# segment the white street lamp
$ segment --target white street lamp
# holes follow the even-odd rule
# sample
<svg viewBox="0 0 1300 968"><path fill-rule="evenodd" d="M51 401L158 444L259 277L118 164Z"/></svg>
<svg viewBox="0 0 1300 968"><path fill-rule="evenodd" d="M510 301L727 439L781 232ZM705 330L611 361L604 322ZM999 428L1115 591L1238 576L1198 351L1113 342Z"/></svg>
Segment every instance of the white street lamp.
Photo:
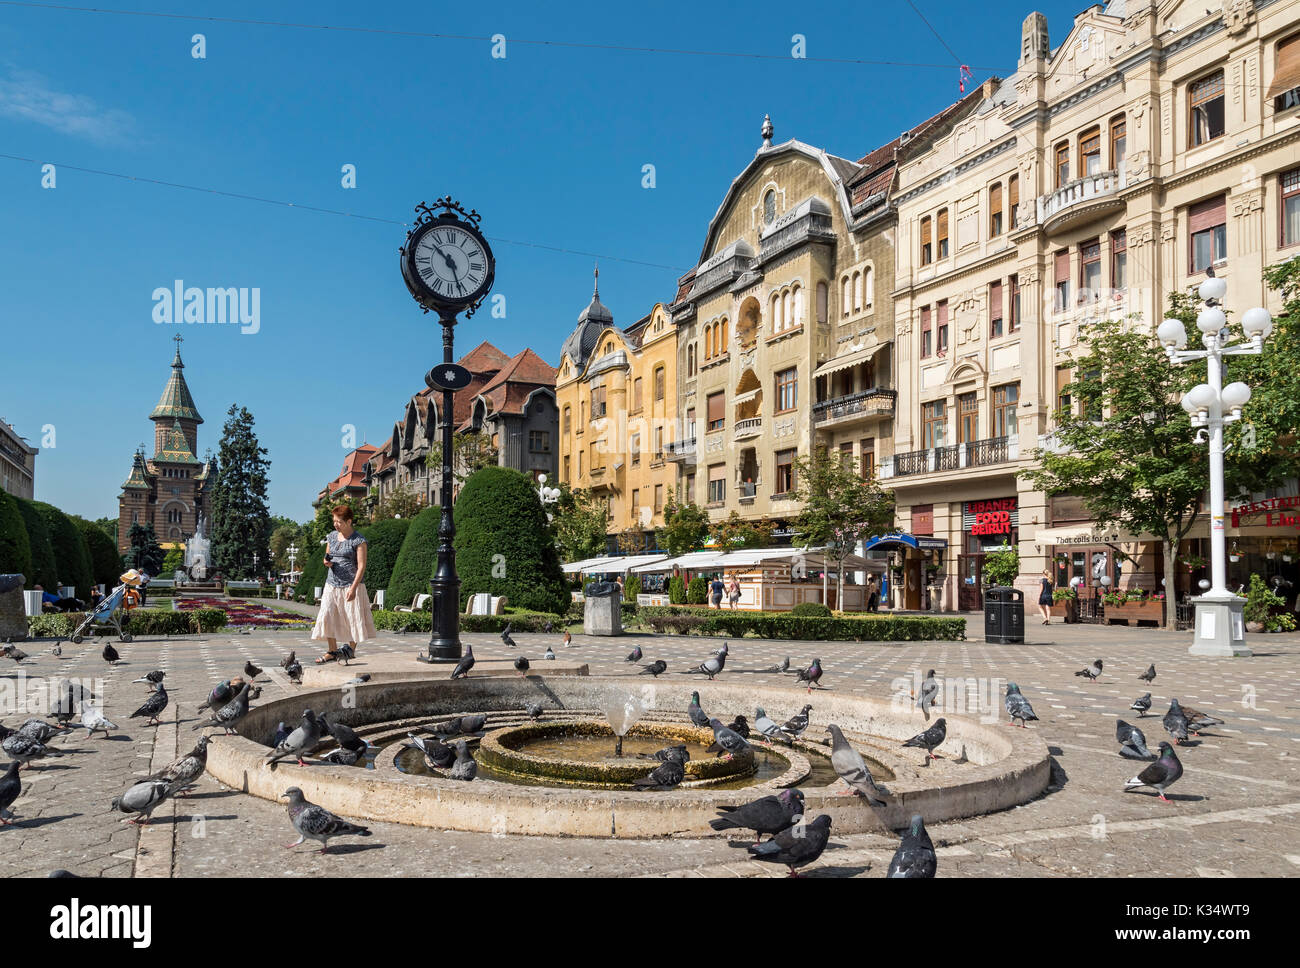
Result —
<svg viewBox="0 0 1300 968"><path fill-rule="evenodd" d="M300 552L296 545L291 543L291 545L286 549L290 560L290 576L292 577L295 571L296 556Z"/></svg>
<svg viewBox="0 0 1300 968"><path fill-rule="evenodd" d="M1230 343L1226 317L1220 306L1228 288L1225 281L1213 276L1212 268L1197 292L1207 305L1196 318L1205 350L1186 350L1186 332L1180 320L1167 319L1157 328L1157 335L1171 362L1183 363L1207 359L1208 383L1198 384L1185 394L1180 404L1190 416L1192 427L1208 428L1211 529L1211 579L1205 592L1196 598L1195 640L1189 651L1193 654L1219 656L1251 656L1244 642L1243 599L1226 588L1223 441L1223 425L1240 420L1245 406L1251 398L1251 389L1240 381L1223 386L1224 356L1258 355L1272 328L1271 315L1261 306L1246 311L1241 323L1248 342ZM1206 438L1202 428L1196 436L1198 443Z"/></svg>
<svg viewBox="0 0 1300 968"><path fill-rule="evenodd" d="M561 491L557 488L548 487L546 484L548 478L546 474L540 474L537 478L539 499L545 509L548 505L553 505L558 501ZM553 514L547 510L547 520L550 524L553 520Z"/></svg>

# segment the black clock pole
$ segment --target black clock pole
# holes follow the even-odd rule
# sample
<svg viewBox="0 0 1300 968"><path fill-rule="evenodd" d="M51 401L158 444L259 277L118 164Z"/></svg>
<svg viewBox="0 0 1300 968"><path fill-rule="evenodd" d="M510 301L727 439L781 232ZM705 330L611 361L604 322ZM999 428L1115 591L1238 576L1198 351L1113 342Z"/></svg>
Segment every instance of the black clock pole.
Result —
<svg viewBox="0 0 1300 968"><path fill-rule="evenodd" d="M459 579L456 572L453 540L455 533L452 504L453 438L453 390L443 388L441 414L442 446L440 501L441 511L436 571L430 583L433 605L433 622L428 650L430 662L456 662L463 656L459 636ZM456 317L454 312L441 312L440 317L443 330L443 364L454 364L453 335Z"/></svg>

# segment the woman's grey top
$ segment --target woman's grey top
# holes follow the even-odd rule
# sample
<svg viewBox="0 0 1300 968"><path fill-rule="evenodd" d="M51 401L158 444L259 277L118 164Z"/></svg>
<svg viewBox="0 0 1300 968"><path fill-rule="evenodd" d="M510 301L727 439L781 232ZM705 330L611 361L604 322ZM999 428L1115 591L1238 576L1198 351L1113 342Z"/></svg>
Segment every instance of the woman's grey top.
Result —
<svg viewBox="0 0 1300 968"><path fill-rule="evenodd" d="M327 540L327 549L332 558L333 565L329 570L326 583L335 587L349 587L357 575L357 549L367 540L354 530L350 538L344 539L337 530L329 533Z"/></svg>

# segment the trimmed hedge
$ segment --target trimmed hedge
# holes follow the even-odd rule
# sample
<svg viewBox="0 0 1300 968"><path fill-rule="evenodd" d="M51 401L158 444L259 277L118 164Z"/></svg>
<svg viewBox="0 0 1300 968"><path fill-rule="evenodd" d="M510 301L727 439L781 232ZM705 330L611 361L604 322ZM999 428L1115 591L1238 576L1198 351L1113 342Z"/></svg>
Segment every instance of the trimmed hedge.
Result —
<svg viewBox="0 0 1300 968"><path fill-rule="evenodd" d="M487 593L507 597L510 605L521 609L555 613L566 612L570 596L559 555L533 480L522 472L498 466L486 466L469 477L455 503L455 549L461 582L459 608L463 611L471 593Z"/></svg>
<svg viewBox="0 0 1300 968"><path fill-rule="evenodd" d="M669 578L668 586L670 603L676 605L681 605L686 604L687 595L684 577L679 575L675 575Z"/></svg>
<svg viewBox="0 0 1300 968"><path fill-rule="evenodd" d="M93 586L90 554L81 533L69 517L56 507L44 502L33 502L49 531L59 580L62 584L75 587L77 597L83 600L89 600Z"/></svg>
<svg viewBox="0 0 1300 968"><path fill-rule="evenodd" d="M227 616L222 609L202 609L186 612L178 612L167 609L143 609L132 610L123 625L123 631L135 636L153 635L205 634L217 631L226 626ZM68 638L85 618L87 613L49 613L28 617L29 633L33 636ZM94 629L93 635L116 635L113 629L101 626Z"/></svg>
<svg viewBox="0 0 1300 968"><path fill-rule="evenodd" d="M21 498L14 498L16 505L24 520L31 553L31 563L30 570L26 572L26 588L33 589L38 583L45 590L54 594L58 594L57 585L58 577L54 554L48 530L41 515L32 502Z"/></svg>
<svg viewBox="0 0 1300 968"><path fill-rule="evenodd" d="M375 591L388 588L396 561L411 523L410 519L398 519L394 518L381 521L360 529L367 542L367 565L363 581L373 600Z"/></svg>
<svg viewBox="0 0 1300 968"><path fill-rule="evenodd" d="M556 633L561 633L566 622L565 617L554 613L530 612L520 612L504 615L482 616L460 616L461 632L481 632L498 633L504 630L507 624L511 624L515 632L543 632L547 621L551 622ZM405 626L410 631L430 632L432 619L431 612L404 613L385 609L372 613L376 628L394 630Z"/></svg>
<svg viewBox="0 0 1300 968"><path fill-rule="evenodd" d="M86 545L90 560L93 583L105 585L110 590L120 583L119 579L124 570L122 558L113 541L97 524L74 515L71 519L81 533Z"/></svg>
<svg viewBox="0 0 1300 968"><path fill-rule="evenodd" d="M789 614L799 617L831 617L833 614L831 609L826 605L816 602L804 602L796 605L792 608Z"/></svg>
<svg viewBox="0 0 1300 968"><path fill-rule="evenodd" d="M24 574L29 586L32 582L33 566L31 549L27 529L15 498L0 489L0 574Z"/></svg>
<svg viewBox="0 0 1300 968"><path fill-rule="evenodd" d="M686 598L687 604L700 605L707 603L708 591L708 583L702 576L696 576L691 579L688 585Z"/></svg>
<svg viewBox="0 0 1300 968"><path fill-rule="evenodd" d="M637 596L641 592L642 584L640 577L636 574L632 574L626 579L624 587L624 604L631 604L635 605L637 601Z"/></svg>
<svg viewBox="0 0 1300 968"><path fill-rule="evenodd" d="M710 611L670 606L654 606L640 609L639 620L659 632L735 637L751 634L761 638L815 640L874 641L965 640L965 619L906 616L858 617L801 617L791 613Z"/></svg>
<svg viewBox="0 0 1300 968"><path fill-rule="evenodd" d="M299 559L302 563L302 569L299 581L294 590L295 596L302 596L311 602L313 593L315 587L323 587L326 582L326 570L323 559L325 548L317 544L313 549L308 541L303 541L307 548L302 552L303 557Z"/></svg>
<svg viewBox="0 0 1300 968"><path fill-rule="evenodd" d="M430 593L430 586L437 560L438 531L441 514L441 506L433 505L423 509L409 524L392 567L386 593L386 604L393 606L409 606L417 594Z"/></svg>

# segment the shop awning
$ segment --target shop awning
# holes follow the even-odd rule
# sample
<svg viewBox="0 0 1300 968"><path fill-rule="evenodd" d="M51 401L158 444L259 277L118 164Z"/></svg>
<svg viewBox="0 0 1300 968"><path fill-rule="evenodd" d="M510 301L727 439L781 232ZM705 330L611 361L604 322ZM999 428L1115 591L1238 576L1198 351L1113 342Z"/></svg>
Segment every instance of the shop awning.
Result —
<svg viewBox="0 0 1300 968"><path fill-rule="evenodd" d="M1093 523L1084 523L1076 525L1047 528L1039 528L1032 537L1021 536L1021 543L1060 546L1076 545L1080 546L1112 544L1129 544L1162 541L1154 535L1144 533L1136 535L1117 525L1100 526Z"/></svg>
<svg viewBox="0 0 1300 968"><path fill-rule="evenodd" d="M668 558L667 554L658 553L654 554L611 556L602 556L564 565L563 569L567 574L582 573L625 573L638 566L648 564Z"/></svg>
<svg viewBox="0 0 1300 968"><path fill-rule="evenodd" d="M874 342L871 346L851 352L833 359L823 364L812 373L814 378L830 374L870 360L881 348L879 344Z"/></svg>
<svg viewBox="0 0 1300 968"><path fill-rule="evenodd" d="M563 571L567 574L571 574L580 573L588 569L588 567L596 563L609 560L611 556L600 556L563 565Z"/></svg>
<svg viewBox="0 0 1300 968"><path fill-rule="evenodd" d="M929 536L915 536L905 533L891 533L871 538L865 543L864 550L871 550L877 547L896 547L905 546L920 550L946 549L949 545L946 539Z"/></svg>

